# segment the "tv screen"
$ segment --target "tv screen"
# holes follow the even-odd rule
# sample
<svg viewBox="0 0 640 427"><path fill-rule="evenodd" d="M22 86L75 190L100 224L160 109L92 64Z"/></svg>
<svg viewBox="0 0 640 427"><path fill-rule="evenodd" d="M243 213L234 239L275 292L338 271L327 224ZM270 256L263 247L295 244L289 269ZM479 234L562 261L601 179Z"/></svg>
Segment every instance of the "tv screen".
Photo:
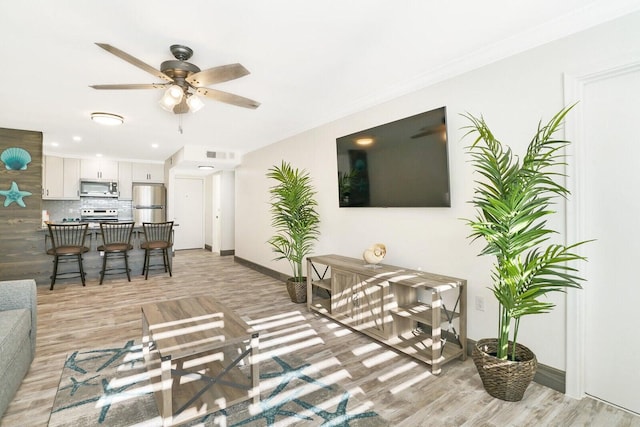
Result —
<svg viewBox="0 0 640 427"><path fill-rule="evenodd" d="M450 207L446 114L446 108L442 107L342 137L336 139L337 148L339 207Z"/></svg>

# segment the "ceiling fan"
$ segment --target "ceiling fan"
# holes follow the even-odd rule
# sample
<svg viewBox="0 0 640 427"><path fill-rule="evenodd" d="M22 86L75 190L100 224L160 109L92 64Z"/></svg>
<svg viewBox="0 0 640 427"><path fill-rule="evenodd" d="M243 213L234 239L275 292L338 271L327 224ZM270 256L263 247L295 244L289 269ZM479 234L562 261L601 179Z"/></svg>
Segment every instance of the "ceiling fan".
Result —
<svg viewBox="0 0 640 427"><path fill-rule="evenodd" d="M89 87L100 90L158 89L166 90L160 102L163 108L176 114L183 114L189 112L194 112L201 108L204 104L197 95L233 105L246 108L255 109L261 104L256 101L237 95L206 87L205 86L232 80L248 75L249 71L239 63L224 65L203 70L188 61L193 54L193 50L187 46L179 45L170 45L170 50L175 59L162 62L159 70L115 47L104 43L95 43L101 48L164 81L160 83L140 84L113 84L93 85Z"/></svg>

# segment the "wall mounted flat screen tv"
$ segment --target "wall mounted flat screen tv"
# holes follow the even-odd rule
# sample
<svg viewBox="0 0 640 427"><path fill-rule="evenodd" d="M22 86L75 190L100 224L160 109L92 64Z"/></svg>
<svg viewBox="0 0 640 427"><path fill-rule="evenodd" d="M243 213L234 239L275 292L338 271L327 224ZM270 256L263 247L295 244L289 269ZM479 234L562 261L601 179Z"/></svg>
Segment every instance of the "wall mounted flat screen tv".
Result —
<svg viewBox="0 0 640 427"><path fill-rule="evenodd" d="M336 139L337 153L339 198L339 207L450 207L450 197L446 119L446 108L442 107L342 137Z"/></svg>

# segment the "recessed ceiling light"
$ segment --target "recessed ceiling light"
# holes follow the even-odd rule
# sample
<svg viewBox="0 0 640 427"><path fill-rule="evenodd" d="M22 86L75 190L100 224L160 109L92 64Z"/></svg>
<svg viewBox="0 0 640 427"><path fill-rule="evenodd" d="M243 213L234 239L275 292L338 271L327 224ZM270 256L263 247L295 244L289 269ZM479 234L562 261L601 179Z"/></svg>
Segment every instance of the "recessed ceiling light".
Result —
<svg viewBox="0 0 640 427"><path fill-rule="evenodd" d="M50 145L54 147L58 147L59 145L59 143L57 142L51 142Z"/></svg>
<svg viewBox="0 0 640 427"><path fill-rule="evenodd" d="M83 139L79 136L74 136L72 137L73 141L79 142Z"/></svg>
<svg viewBox="0 0 640 427"><path fill-rule="evenodd" d="M91 113L91 119L97 123L110 126L121 125L124 121L123 117L115 114L109 113L99 112Z"/></svg>
<svg viewBox="0 0 640 427"><path fill-rule="evenodd" d="M97 157L101 157L104 156L100 153L97 153L96 156Z"/></svg>
<svg viewBox="0 0 640 427"><path fill-rule="evenodd" d="M158 148L159 146L159 144L155 143L150 145L152 146L150 147L154 148Z"/></svg>

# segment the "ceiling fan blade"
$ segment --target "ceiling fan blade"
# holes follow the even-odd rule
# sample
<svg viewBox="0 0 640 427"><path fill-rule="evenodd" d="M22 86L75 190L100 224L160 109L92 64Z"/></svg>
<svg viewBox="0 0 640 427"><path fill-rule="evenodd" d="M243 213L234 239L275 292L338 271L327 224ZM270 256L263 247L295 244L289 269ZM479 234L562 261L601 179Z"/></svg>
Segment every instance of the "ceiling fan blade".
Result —
<svg viewBox="0 0 640 427"><path fill-rule="evenodd" d="M259 102L237 95L213 89L200 87L201 88L197 88L196 92L201 95L215 100L233 105L252 109L256 109L260 104Z"/></svg>
<svg viewBox="0 0 640 427"><path fill-rule="evenodd" d="M165 84L157 84L112 84L92 85L88 86L95 89L102 90L118 90L125 89L123 90L134 89L164 89L168 86Z"/></svg>
<svg viewBox="0 0 640 427"><path fill-rule="evenodd" d="M94 43L97 45L107 51L118 57L143 70L155 76L156 77L169 82L174 82L170 77L153 67L147 64L125 52L115 47L108 44L102 43Z"/></svg>
<svg viewBox="0 0 640 427"><path fill-rule="evenodd" d="M186 79L188 83L196 87L201 87L236 79L244 76L250 74L250 73L245 67L238 63L237 63L210 68L193 74Z"/></svg>

